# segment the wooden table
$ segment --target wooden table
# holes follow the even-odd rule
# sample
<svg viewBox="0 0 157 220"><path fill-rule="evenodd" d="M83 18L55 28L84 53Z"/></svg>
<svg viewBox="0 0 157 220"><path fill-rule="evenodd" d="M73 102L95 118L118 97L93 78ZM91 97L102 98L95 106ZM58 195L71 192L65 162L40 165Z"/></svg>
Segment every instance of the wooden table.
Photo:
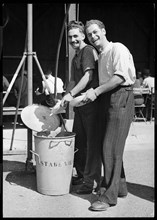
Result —
<svg viewBox="0 0 157 220"><path fill-rule="evenodd" d="M150 94L150 90L147 88L133 88L133 90L134 94L138 93L145 94Z"/></svg>

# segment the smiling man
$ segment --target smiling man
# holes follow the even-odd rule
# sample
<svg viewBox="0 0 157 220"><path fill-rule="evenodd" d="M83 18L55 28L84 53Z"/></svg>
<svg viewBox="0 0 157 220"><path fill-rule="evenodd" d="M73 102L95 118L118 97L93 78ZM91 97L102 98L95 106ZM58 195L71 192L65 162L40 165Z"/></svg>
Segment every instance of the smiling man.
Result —
<svg viewBox="0 0 157 220"><path fill-rule="evenodd" d="M88 103L82 106L74 107L74 113L75 111L74 119L73 130L76 134L75 145L78 150L74 158L74 165L76 169L78 177L73 178L72 184L76 185L79 184L80 186L75 193L82 194L88 194L93 191L94 187L98 188L100 180L101 172L101 168L100 151L99 153L100 145L99 130L97 120L98 110L98 106L99 98L96 101ZM84 27L83 23L79 21L71 21L68 26L68 39L71 46L75 51L75 55L72 60L71 69L71 78L68 86L66 90L66 94L62 100L62 105L73 100L73 98L80 95L86 91L91 88L96 88L98 85L97 58L98 59L97 53L93 46L85 44L84 39L85 41Z"/></svg>
<svg viewBox="0 0 157 220"><path fill-rule="evenodd" d="M104 177L101 186L106 189L95 202L91 205L90 209L96 211L105 211L109 207L117 204L117 197L127 197L127 188L125 174L123 164L123 154L125 143L134 114L134 105L133 86L136 77L134 64L132 56L129 50L122 44L117 42L118 43L109 42L106 37L106 32L104 24L98 20L91 20L86 22L85 30L90 43L99 50L98 68L99 82L99 86L95 89L93 88L87 91L84 101L94 101L98 98L100 98L100 110L98 122L101 126L102 150L101 148L104 170Z"/></svg>

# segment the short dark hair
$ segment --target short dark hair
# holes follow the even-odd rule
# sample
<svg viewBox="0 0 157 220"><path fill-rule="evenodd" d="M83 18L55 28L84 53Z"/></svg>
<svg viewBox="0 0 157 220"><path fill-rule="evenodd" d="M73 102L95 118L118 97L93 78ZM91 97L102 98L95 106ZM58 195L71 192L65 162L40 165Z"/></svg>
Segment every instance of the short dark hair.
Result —
<svg viewBox="0 0 157 220"><path fill-rule="evenodd" d="M95 19L91 19L93 20L86 21L85 28L85 32L86 30L89 26L93 24L97 24L100 29L104 28L105 30L105 24L104 26L103 22L100 22L102 21Z"/></svg>
<svg viewBox="0 0 157 220"><path fill-rule="evenodd" d="M150 76L150 71L151 70L144 68L142 72L142 75L146 77Z"/></svg>
<svg viewBox="0 0 157 220"><path fill-rule="evenodd" d="M45 73L44 74L44 75L48 75L52 74L52 73L51 69L47 69Z"/></svg>
<svg viewBox="0 0 157 220"><path fill-rule="evenodd" d="M70 21L67 27L68 31L75 28L79 28L79 29L83 34L84 32L84 25L81 21L77 21L74 20Z"/></svg>

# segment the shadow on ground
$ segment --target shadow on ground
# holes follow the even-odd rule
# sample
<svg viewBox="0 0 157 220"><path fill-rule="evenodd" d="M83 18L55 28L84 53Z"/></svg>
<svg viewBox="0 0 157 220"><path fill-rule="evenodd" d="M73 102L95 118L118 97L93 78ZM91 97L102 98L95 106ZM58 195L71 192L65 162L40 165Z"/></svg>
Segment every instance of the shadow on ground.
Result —
<svg viewBox="0 0 157 220"><path fill-rule="evenodd" d="M12 161L4 160L3 163L3 172L11 172L9 173L8 173L5 180L12 184L16 184L21 186L24 187L28 188L32 190L37 191L36 182L36 173L34 172L30 172L25 170L25 164L24 162ZM154 197L155 195L154 188L149 186L143 185L140 184L127 182L128 192L136 196L149 201L152 202L154 202ZM80 186L71 186L70 189L70 193L73 195L89 201L90 202L94 202L98 197L97 195L93 194L79 195L75 193L77 189Z"/></svg>
<svg viewBox="0 0 157 220"><path fill-rule="evenodd" d="M154 202L155 192L153 187L148 186L135 183L133 183L127 182L127 186L128 190L129 193L142 199L147 200L151 202ZM79 195L75 193L78 187L79 186L73 186L72 188L72 192L71 192L73 195L81 198L87 200L92 203L98 199L98 195L94 194Z"/></svg>
<svg viewBox="0 0 157 220"><path fill-rule="evenodd" d="M15 185L13 184L19 185L23 187L28 188L32 190L37 191L36 182L36 173L32 171L26 171L26 164L24 162L12 161L4 160L3 163L3 172L9 172L6 176L5 180L11 184Z"/></svg>
<svg viewBox="0 0 157 220"><path fill-rule="evenodd" d="M152 202L154 202L155 192L153 187L148 186L135 183L133 183L127 182L127 185L129 193L130 193L136 196L149 201Z"/></svg>
<svg viewBox="0 0 157 220"><path fill-rule="evenodd" d="M12 172L7 175L5 180L8 182L12 185L19 185L26 188L30 189L34 191L37 191L36 182L36 178L35 173L24 171L14 171Z"/></svg>

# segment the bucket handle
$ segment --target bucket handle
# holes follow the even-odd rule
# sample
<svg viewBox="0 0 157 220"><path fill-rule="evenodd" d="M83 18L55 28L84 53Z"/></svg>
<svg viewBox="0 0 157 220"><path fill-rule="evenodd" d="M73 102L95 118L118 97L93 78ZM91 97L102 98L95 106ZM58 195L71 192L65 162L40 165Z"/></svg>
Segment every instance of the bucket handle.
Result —
<svg viewBox="0 0 157 220"><path fill-rule="evenodd" d="M49 145L49 149L53 148L54 147L58 146L59 143L63 142L66 144L64 145L71 146L73 140L70 141L58 141L60 142L56 141L50 141ZM54 144L53 145L53 143L54 143Z"/></svg>
<svg viewBox="0 0 157 220"><path fill-rule="evenodd" d="M39 154L38 154L35 152L31 150L30 151L31 153L38 157L39 161L40 164L40 158Z"/></svg>

